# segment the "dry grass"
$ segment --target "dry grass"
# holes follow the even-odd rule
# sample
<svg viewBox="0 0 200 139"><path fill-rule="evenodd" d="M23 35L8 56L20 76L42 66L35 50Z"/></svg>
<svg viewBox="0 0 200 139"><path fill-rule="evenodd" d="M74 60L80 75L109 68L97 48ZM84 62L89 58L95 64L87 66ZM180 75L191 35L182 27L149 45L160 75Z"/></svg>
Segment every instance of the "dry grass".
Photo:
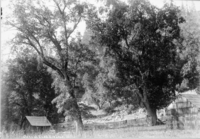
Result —
<svg viewBox="0 0 200 139"><path fill-rule="evenodd" d="M71 139L94 139L98 139L102 138L107 139L123 138L123 139L142 138L187 138L199 138L200 136L200 130L171 130L151 131L138 131L138 128L131 127L129 128L117 129L97 130L91 130L82 132L82 134L76 135L74 131L62 132L55 133L51 132L46 132L42 134L36 134L23 135L23 133L21 132L15 132L8 134L3 134L5 135L1 137L4 139L5 138L23 138L36 139L41 138L56 139L60 138Z"/></svg>

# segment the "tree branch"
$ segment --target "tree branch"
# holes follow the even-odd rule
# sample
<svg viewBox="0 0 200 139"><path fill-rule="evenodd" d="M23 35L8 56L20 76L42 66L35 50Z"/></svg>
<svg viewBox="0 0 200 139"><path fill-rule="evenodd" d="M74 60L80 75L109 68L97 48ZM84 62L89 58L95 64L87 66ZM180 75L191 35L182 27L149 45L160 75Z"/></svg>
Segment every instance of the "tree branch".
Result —
<svg viewBox="0 0 200 139"><path fill-rule="evenodd" d="M128 43L127 38L124 38L126 44L129 50L130 46Z"/></svg>
<svg viewBox="0 0 200 139"><path fill-rule="evenodd" d="M41 54L37 48L31 41L29 38L27 38L29 42L29 43L22 42L24 43L32 46L37 52L41 57L43 59L43 63L51 68L56 71L57 71L57 72L64 80L65 77L60 69L51 63L47 60L46 59L44 56L44 55Z"/></svg>
<svg viewBox="0 0 200 139"><path fill-rule="evenodd" d="M43 58L44 55L42 47L38 39L32 34L30 34L32 37L37 43L40 49L40 52Z"/></svg>
<svg viewBox="0 0 200 139"><path fill-rule="evenodd" d="M68 34L66 39L68 40L68 39L77 27L80 22L82 17L80 16L77 22L74 26L71 32ZM65 27L66 27L66 26L65 25Z"/></svg>
<svg viewBox="0 0 200 139"><path fill-rule="evenodd" d="M12 103L15 105L17 105L21 107L23 107L23 105L16 102Z"/></svg>
<svg viewBox="0 0 200 139"><path fill-rule="evenodd" d="M42 60L43 58L43 63L51 68L56 71L57 71L57 72L64 80L65 77L60 69L48 61L43 57Z"/></svg>
<svg viewBox="0 0 200 139"><path fill-rule="evenodd" d="M30 34L37 43L39 45L40 49L40 52L38 49L31 40L28 36L30 36L27 34L25 35L28 35L23 37L28 40L29 43L24 42L20 42L27 45L31 45L37 52L38 54L44 56L43 53L43 51L39 41L37 39L31 32ZM19 27L14 24L10 23L9 22L10 25L16 28L22 33L24 34L24 31Z"/></svg>
<svg viewBox="0 0 200 139"><path fill-rule="evenodd" d="M28 37L25 38L27 39L29 43L23 42L22 43L32 46L37 52L40 56L41 54L41 53L38 49Z"/></svg>
<svg viewBox="0 0 200 139"><path fill-rule="evenodd" d="M55 46L56 47L58 52L61 57L62 57L60 54L61 50L62 50L61 46L54 33L50 34L49 32L48 34L49 38ZM53 38L53 36L54 36L54 37Z"/></svg>
<svg viewBox="0 0 200 139"><path fill-rule="evenodd" d="M51 23L45 17L44 19L48 23L49 26L48 27L50 31L48 32L48 37L49 37L49 39L51 40L54 45L55 45L56 48L56 47L60 56L60 52L61 52L62 48L55 34L55 35L53 30L51 30ZM41 23L44 27L45 25ZM50 32L51 31L51 32Z"/></svg>

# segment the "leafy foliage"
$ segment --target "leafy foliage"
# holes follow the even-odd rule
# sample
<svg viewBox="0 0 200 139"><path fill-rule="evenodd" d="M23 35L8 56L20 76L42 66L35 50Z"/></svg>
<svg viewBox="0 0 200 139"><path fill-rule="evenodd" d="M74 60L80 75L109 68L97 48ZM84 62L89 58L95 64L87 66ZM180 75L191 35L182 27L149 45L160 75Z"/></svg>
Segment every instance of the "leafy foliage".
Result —
<svg viewBox="0 0 200 139"><path fill-rule="evenodd" d="M93 39L103 47L107 47L107 53L116 60L117 76L120 82L119 88L119 92L125 94L130 91L132 94L136 94L148 112L154 119L154 124L156 124L156 115L155 113L157 109L161 109L169 104L175 96L175 91L177 88L187 76L195 77L195 81L198 74L193 74L196 69L197 64L187 64L195 62L196 60L192 62L189 57L181 58L182 52L189 55L189 51L184 51L185 49L194 50L192 46L186 45L184 47L177 44L177 42L183 43L185 39L181 36L180 32L181 28L178 26L185 21L183 17L180 16L180 10L172 4L165 4L163 8L159 9L153 6L146 0L138 1L140 0L134 0L128 5L121 3L113 5L113 7L107 7L102 14L107 14L107 18L102 19L99 15L100 11L93 11L93 13L89 13L88 25L92 30L94 34ZM194 44L197 45L196 41Z"/></svg>
<svg viewBox="0 0 200 139"><path fill-rule="evenodd" d="M200 64L199 57L199 53L200 49L199 48L200 40L200 36L199 31L200 31L199 16L199 12L195 11L187 12L183 9L182 10L182 14L186 20L186 22L180 26L181 28L181 35L183 39L183 40L180 45L182 46L182 51L180 51L180 58L185 61L187 61L183 67L182 72L183 77L185 82L185 86L181 87L182 90L195 89L198 85L199 87L199 68Z"/></svg>
<svg viewBox="0 0 200 139"><path fill-rule="evenodd" d="M59 109L59 112L64 111L72 115L78 123L79 127L83 127L81 115L78 104L84 92L82 84L82 78L85 73L89 71L95 61L93 53L88 47L81 42L81 37L80 33L76 31L78 26L83 19L86 15L87 5L78 1L74 0L73 1L57 0L49 1L49 6L46 6L44 1L30 1L20 0L14 4L14 16L13 20L9 20L8 24L17 29L18 33L15 37L14 42L15 46L27 46L33 48L37 53L39 55L42 62L44 64L50 68L49 70L52 75L54 79L53 87L54 86L57 92L61 93L55 98L53 102L56 102ZM69 107L63 107L69 104L72 104L70 108ZM68 112L67 112L70 109L72 109Z"/></svg>

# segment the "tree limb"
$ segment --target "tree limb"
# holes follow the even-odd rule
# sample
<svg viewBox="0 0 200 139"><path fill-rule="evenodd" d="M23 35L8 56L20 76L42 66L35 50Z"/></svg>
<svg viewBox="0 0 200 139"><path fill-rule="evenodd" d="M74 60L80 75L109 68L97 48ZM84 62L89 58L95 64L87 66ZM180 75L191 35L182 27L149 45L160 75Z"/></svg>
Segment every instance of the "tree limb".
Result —
<svg viewBox="0 0 200 139"><path fill-rule="evenodd" d="M60 55L61 50L62 50L61 46L54 33L51 34L50 33L48 33L49 38L57 49L58 52L61 57L61 55ZM52 35L54 35L52 36ZM54 36L54 37L53 36Z"/></svg>
<svg viewBox="0 0 200 139"><path fill-rule="evenodd" d="M37 43L40 49L40 54L41 52L42 58L44 56L43 49L38 39L32 34L30 34L32 37Z"/></svg>
<svg viewBox="0 0 200 139"><path fill-rule="evenodd" d="M38 49L28 37L25 39L27 39L29 43L23 42L22 43L32 46L37 52L40 56L41 54L41 53Z"/></svg>
<svg viewBox="0 0 200 139"><path fill-rule="evenodd" d="M124 38L126 44L129 50L130 46L128 43L127 38Z"/></svg>
<svg viewBox="0 0 200 139"><path fill-rule="evenodd" d="M57 71L57 72L64 80L65 77L60 69L48 61L43 57L42 60L43 58L43 63L51 68L56 71Z"/></svg>
<svg viewBox="0 0 200 139"><path fill-rule="evenodd" d="M82 17L80 16L77 22L74 26L71 32L68 34L66 39L68 40L68 39L77 27L80 22Z"/></svg>

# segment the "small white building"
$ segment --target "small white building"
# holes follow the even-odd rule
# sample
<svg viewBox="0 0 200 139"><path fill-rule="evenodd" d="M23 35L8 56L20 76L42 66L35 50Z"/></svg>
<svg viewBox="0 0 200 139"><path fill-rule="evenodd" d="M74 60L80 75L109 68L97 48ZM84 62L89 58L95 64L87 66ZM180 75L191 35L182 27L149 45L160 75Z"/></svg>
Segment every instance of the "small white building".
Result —
<svg viewBox="0 0 200 139"><path fill-rule="evenodd" d="M29 132L38 132L38 131L42 132L46 130L51 130L49 129L53 126L52 125L49 121L45 116L26 116L27 121L26 122L26 127L25 131L26 133Z"/></svg>
<svg viewBox="0 0 200 139"><path fill-rule="evenodd" d="M192 90L190 91L185 91L187 92L177 94L177 97L174 102L169 105L166 109L166 116L171 116L174 121L176 121L178 127L180 123L184 128L189 127L195 128L198 127L199 129L200 125L200 95L196 93L196 90Z"/></svg>

